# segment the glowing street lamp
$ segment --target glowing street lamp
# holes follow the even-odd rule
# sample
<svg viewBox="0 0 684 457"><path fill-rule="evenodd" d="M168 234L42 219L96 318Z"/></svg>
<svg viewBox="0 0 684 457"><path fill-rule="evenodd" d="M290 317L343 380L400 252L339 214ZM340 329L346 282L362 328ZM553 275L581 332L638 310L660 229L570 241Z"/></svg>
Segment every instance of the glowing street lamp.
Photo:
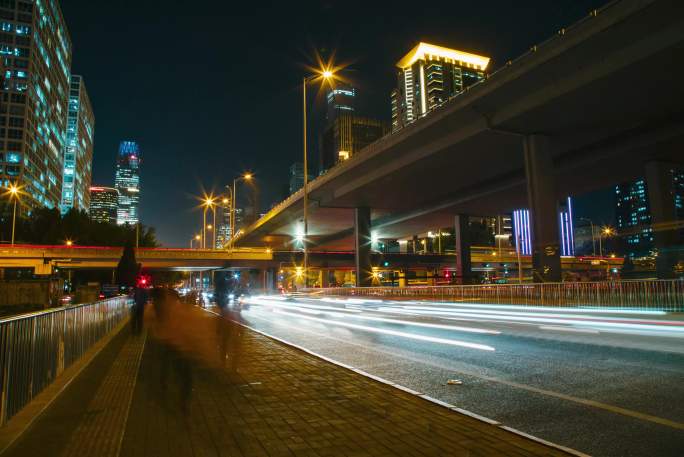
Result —
<svg viewBox="0 0 684 457"><path fill-rule="evenodd" d="M198 244L199 246L199 242L202 238L200 234L196 234L193 238L190 239L190 249L194 248L193 247L193 241L198 241Z"/></svg>
<svg viewBox="0 0 684 457"><path fill-rule="evenodd" d="M10 201L14 198L13 217L12 228L11 241L11 245L14 246L15 242L16 217L17 203L19 200L19 196L21 192L20 187L15 184L10 184L7 189L6 193L9 197Z"/></svg>
<svg viewBox="0 0 684 457"><path fill-rule="evenodd" d="M233 184L231 192L231 199L232 201L230 210L230 234L231 232L230 241L230 247L231 251L233 248L234 238L238 235L235 231L236 227L235 222L236 207L237 195L237 183L240 181L251 181L253 178L253 174L248 172L247 172L233 180ZM230 189L227 185L226 187Z"/></svg>
<svg viewBox="0 0 684 457"><path fill-rule="evenodd" d="M208 209L212 209L213 212L214 222L215 225L216 212L215 205L215 199L212 195L208 195L210 196L205 195L203 200L202 205L204 209L203 211L202 240L202 248L206 250L206 229L207 231L206 214ZM215 239L214 244L215 246Z"/></svg>
<svg viewBox="0 0 684 457"><path fill-rule="evenodd" d="M328 81L334 79L334 73L331 67L321 69L316 73L309 76L303 77L303 168L304 172L303 181L303 202L304 208L303 223L304 227L303 238L303 247L304 259L303 266L305 277L308 269L308 250L307 246L308 226L308 159L307 136L307 82L317 79ZM305 278L305 287L307 284L307 276Z"/></svg>
<svg viewBox="0 0 684 457"><path fill-rule="evenodd" d="M73 246L73 241L71 240L66 240L66 246L70 247Z"/></svg>
<svg viewBox="0 0 684 457"><path fill-rule="evenodd" d="M602 240L605 236L607 238L615 235L616 233L615 229L609 226L604 226L601 230L599 234L599 248L600 256L603 257Z"/></svg>

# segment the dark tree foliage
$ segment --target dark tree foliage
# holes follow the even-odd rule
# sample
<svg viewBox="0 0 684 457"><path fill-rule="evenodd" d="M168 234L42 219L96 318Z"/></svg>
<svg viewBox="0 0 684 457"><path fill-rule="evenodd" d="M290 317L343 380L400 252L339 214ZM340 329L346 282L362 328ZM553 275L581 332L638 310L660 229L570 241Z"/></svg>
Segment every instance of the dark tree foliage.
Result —
<svg viewBox="0 0 684 457"><path fill-rule="evenodd" d="M139 272L139 266L136 261L134 246L132 242L128 241L125 245L121 258L117 266L116 273L116 280L119 286L132 287L136 285L136 279Z"/></svg>
<svg viewBox="0 0 684 457"><path fill-rule="evenodd" d="M16 240L17 244L31 244L54 245L65 244L67 240L71 240L76 246L123 246L130 241L135 245L135 226L124 225L120 226L113 223L104 223L93 221L84 211L72 210L62 217L57 209L40 208L33 211L29 217L17 219ZM139 247L159 247L154 228L140 225ZM7 242L11 236L11 220L3 216L0 226L0 241Z"/></svg>

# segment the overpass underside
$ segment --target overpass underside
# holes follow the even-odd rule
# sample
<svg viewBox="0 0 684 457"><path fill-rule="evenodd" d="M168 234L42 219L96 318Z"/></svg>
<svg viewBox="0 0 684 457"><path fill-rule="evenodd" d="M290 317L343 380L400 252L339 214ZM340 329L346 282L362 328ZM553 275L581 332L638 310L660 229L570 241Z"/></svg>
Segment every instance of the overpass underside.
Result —
<svg viewBox="0 0 684 457"><path fill-rule="evenodd" d="M650 189L663 189L667 171L684 163L684 88L679 76L684 74L684 18L678 1L621 1L573 26L491 75L487 80L475 86L405 128L378 141L312 182L309 187L310 206L307 242L311 250L347 250L368 244L371 238L399 239L442 227L458 227L458 216L504 214L520 208L529 208L532 215L532 231L535 272L538 280L559 280L561 275L557 201L644 176ZM244 231L237 243L242 246L292 247L302 230L303 194L301 190ZM663 191L650 194L654 223L670 223L674 209ZM667 234L656 233L656 247L662 248L679 242ZM663 257L658 271L667 276L675 259ZM457 251L464 251L468 245L462 241ZM366 269L371 262L363 258Z"/></svg>

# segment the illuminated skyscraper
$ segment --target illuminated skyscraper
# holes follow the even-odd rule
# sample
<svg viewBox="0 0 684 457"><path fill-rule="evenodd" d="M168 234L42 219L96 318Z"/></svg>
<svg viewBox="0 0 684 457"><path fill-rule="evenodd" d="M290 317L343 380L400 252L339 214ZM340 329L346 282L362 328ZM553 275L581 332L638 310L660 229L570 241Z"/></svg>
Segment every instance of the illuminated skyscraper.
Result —
<svg viewBox="0 0 684 457"><path fill-rule="evenodd" d="M230 239L231 235L231 226L230 222L231 212L231 203L229 199L226 199L225 203L221 202L216 209L217 213L217 228L216 244L215 248L220 249L224 248Z"/></svg>
<svg viewBox="0 0 684 457"><path fill-rule="evenodd" d="M119 194L118 199L117 220L117 224L121 225L126 224L137 224L139 220L140 175L139 177L140 163L140 149L138 144L133 141L122 141L120 144L115 177L115 186Z"/></svg>
<svg viewBox="0 0 684 457"><path fill-rule="evenodd" d="M397 88L391 93L392 119L392 131L398 130L412 122L470 86L484 79L486 69L489 63L490 58L421 42L397 63Z"/></svg>
<svg viewBox="0 0 684 457"><path fill-rule="evenodd" d="M71 59L71 41L57 1L36 0L30 1L0 1L0 56L5 70L0 108L0 185L5 186L10 182L18 182L26 194L22 208L28 210L41 206L59 208L62 198L62 183L64 153L66 146L66 138Z"/></svg>
<svg viewBox="0 0 684 457"><path fill-rule="evenodd" d="M117 222L117 215L118 201L119 193L115 188L108 187L94 186L90 188L90 216L92 220L107 223L113 223Z"/></svg>
<svg viewBox="0 0 684 457"><path fill-rule="evenodd" d="M91 104L82 77L77 75L72 75L71 80L69 96L66 141L66 146L64 154L64 161L61 209L62 213L66 213L72 208L88 211L90 203L90 194L89 189L91 184L94 134L94 116Z"/></svg>
<svg viewBox="0 0 684 457"><path fill-rule="evenodd" d="M326 125L320 138L319 143L320 156L319 165L320 173L324 172L339 162L346 160L357 152L385 135L389 129L385 122L367 117L359 116L356 110L356 102L357 92L355 88L348 86L338 86L329 90L326 96L327 106Z"/></svg>
<svg viewBox="0 0 684 457"><path fill-rule="evenodd" d="M326 95L327 110L326 115L326 119L329 124L331 122L341 114L348 113L353 113L356 109L356 104L357 90L353 87L349 86L337 85L336 87L329 90Z"/></svg>

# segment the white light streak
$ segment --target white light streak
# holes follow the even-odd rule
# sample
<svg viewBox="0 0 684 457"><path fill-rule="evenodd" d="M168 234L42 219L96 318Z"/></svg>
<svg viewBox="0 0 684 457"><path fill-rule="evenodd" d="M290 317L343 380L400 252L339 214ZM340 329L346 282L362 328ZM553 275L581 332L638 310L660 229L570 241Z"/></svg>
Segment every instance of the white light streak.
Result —
<svg viewBox="0 0 684 457"><path fill-rule="evenodd" d="M359 330L375 333L397 336L409 339L461 347L489 351L495 351L494 347L486 345L450 339L440 338L386 329L377 328L361 325L314 317L300 315L281 310L274 310L275 313L287 315L298 318L320 322L326 324L344 327Z"/></svg>

